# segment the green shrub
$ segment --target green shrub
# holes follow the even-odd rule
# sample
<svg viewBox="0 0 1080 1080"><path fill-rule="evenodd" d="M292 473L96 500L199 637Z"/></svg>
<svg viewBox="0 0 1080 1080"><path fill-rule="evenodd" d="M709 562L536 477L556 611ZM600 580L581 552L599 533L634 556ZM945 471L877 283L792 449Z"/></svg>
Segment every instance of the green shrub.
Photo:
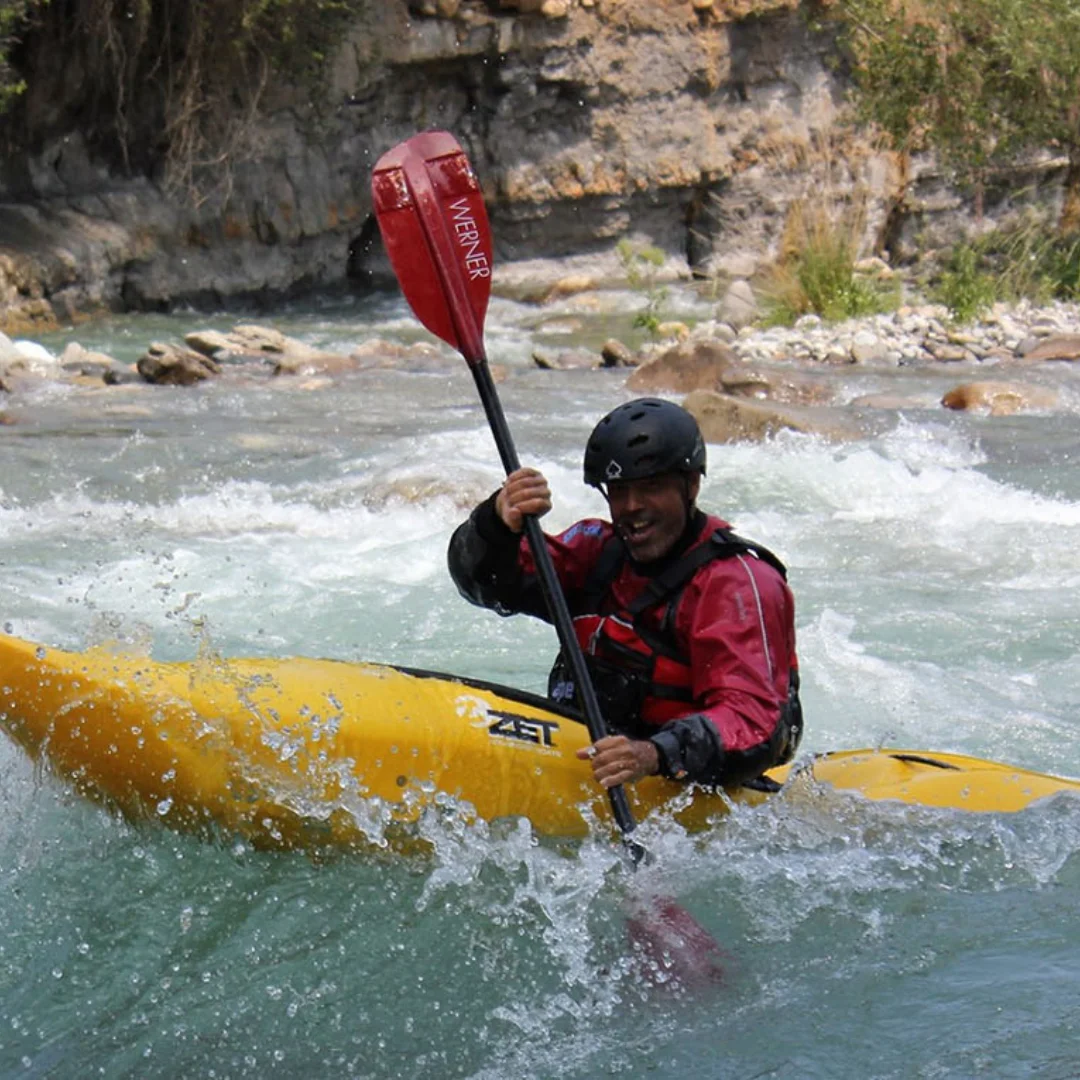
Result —
<svg viewBox="0 0 1080 1080"><path fill-rule="evenodd" d="M1053 147L1070 161L1058 226L1063 231L1080 229L1080 127L1076 102L1080 69L1080 4L1075 0L950 0L946 3L925 0L837 0L817 5L838 20L840 43L849 63L856 105L862 120L878 123L892 137L896 151L903 153L926 148L974 194L976 218L981 218L986 185L999 165L1012 165L1019 154Z"/></svg>
<svg viewBox="0 0 1080 1080"><path fill-rule="evenodd" d="M947 306L957 322L971 321L997 301L1014 302L1025 299L1042 305L1054 299L1080 301L1080 234L1062 235L1038 215L1030 215L1020 221L958 245L951 251L938 278L932 282L929 291L931 298Z"/></svg>
<svg viewBox="0 0 1080 1080"><path fill-rule="evenodd" d="M1047 276L1054 286L1054 295L1058 298L1073 301L1080 301L1080 233L1075 233L1068 236L1059 237L1045 255Z"/></svg>
<svg viewBox="0 0 1080 1080"><path fill-rule="evenodd" d="M0 0L0 115L2 115L21 94L25 92L27 84L11 66L10 62L11 52L17 43L29 10L40 0Z"/></svg>
<svg viewBox="0 0 1080 1080"><path fill-rule="evenodd" d="M657 272L664 265L665 257L663 250L651 245L638 245L625 238L617 242L616 251L630 287L645 292L646 306L636 314L633 324L636 329L642 329L655 339L664 320L662 309L669 295L667 288L658 286L656 279Z"/></svg>
<svg viewBox="0 0 1080 1080"><path fill-rule="evenodd" d="M767 325L789 325L803 315L814 313L828 321L836 321L888 311L896 307L899 299L899 287L856 270L858 246L862 231L863 215L851 207L832 214L826 207L801 204L793 208L785 234L784 253L779 261L767 271L760 286Z"/></svg>
<svg viewBox="0 0 1080 1080"><path fill-rule="evenodd" d="M1080 299L1080 234L1063 235L1034 216L1013 226L990 233L981 244L983 257L998 282L1001 298L1008 300L1027 298L1042 304L1054 299Z"/></svg>
<svg viewBox="0 0 1080 1080"><path fill-rule="evenodd" d="M992 276L984 268L984 260L974 245L960 244L951 252L937 284L931 291L931 298L947 307L955 320L964 323L971 321L992 305L999 297L997 284Z"/></svg>

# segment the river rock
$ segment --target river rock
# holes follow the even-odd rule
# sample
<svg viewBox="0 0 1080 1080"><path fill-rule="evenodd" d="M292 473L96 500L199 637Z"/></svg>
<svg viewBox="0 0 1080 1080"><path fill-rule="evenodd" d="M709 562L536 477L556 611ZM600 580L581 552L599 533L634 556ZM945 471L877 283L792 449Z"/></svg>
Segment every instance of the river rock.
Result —
<svg viewBox="0 0 1080 1080"><path fill-rule="evenodd" d="M298 355L292 354L280 357L274 365L273 376L292 376L337 375L358 370L363 366L357 356L313 351L311 353Z"/></svg>
<svg viewBox="0 0 1080 1080"><path fill-rule="evenodd" d="M55 360L45 349L39 354L40 347L30 342L18 341L14 342L0 334L0 390L11 393L55 375L60 370Z"/></svg>
<svg viewBox="0 0 1080 1080"><path fill-rule="evenodd" d="M1080 360L1080 335L1069 335L1067 336L1053 336L1041 340L1032 338L1033 344L1027 351L1022 354L1025 362L1054 361L1071 361Z"/></svg>
<svg viewBox="0 0 1080 1080"><path fill-rule="evenodd" d="M719 306L717 317L737 330L749 325L755 321L759 313L756 296L750 284L744 280L735 280L728 288Z"/></svg>
<svg viewBox="0 0 1080 1080"><path fill-rule="evenodd" d="M55 372L57 366L57 359L47 348L34 341L22 339L12 341L12 348L27 360L32 370L45 375Z"/></svg>
<svg viewBox="0 0 1080 1080"><path fill-rule="evenodd" d="M0 389L11 393L15 381L20 374L26 373L28 365L26 359L14 347L13 343L0 332Z"/></svg>
<svg viewBox="0 0 1080 1080"><path fill-rule="evenodd" d="M219 363L254 362L262 365L273 364L274 374L301 374L334 373L355 368L357 364L346 356L317 349L274 329L254 324L239 324L227 334L212 330L200 330L185 335L184 340L189 347Z"/></svg>
<svg viewBox="0 0 1080 1080"><path fill-rule="evenodd" d="M731 348L721 342L705 339L700 339L679 344L666 350L638 367L627 380L627 387L637 392L677 392L686 393L698 389L716 390L720 385L723 375L737 361Z"/></svg>
<svg viewBox="0 0 1080 1080"><path fill-rule="evenodd" d="M733 345L738 338L738 331L728 323L717 320L710 320L696 326L691 335L693 337L703 337L719 341L728 345Z"/></svg>
<svg viewBox="0 0 1080 1080"><path fill-rule="evenodd" d="M932 342L927 346L934 359L943 363L958 363L965 362L969 363L977 361L977 356L968 347L948 342Z"/></svg>
<svg viewBox="0 0 1080 1080"><path fill-rule="evenodd" d="M625 276L614 254L603 256L571 256L564 259L549 258L520 260L512 264L496 266L492 281L492 295L520 302L540 305L590 292L615 283Z"/></svg>
<svg viewBox="0 0 1080 1080"><path fill-rule="evenodd" d="M617 339L608 339L601 348L601 367L636 367L638 362L630 348Z"/></svg>
<svg viewBox="0 0 1080 1080"><path fill-rule="evenodd" d="M372 338L353 349L348 358L358 370L389 369L421 373L445 371L457 367L462 362L458 356L447 349L426 341L404 344L389 341L379 338Z"/></svg>
<svg viewBox="0 0 1080 1080"><path fill-rule="evenodd" d="M217 362L193 350L168 343L153 343L137 362L138 372L146 382L161 385L189 386L220 374L221 368Z"/></svg>
<svg viewBox="0 0 1080 1080"><path fill-rule="evenodd" d="M723 392L736 396L781 403L802 404L822 404L832 399L834 393L827 385L796 369L780 371L763 369L738 363L721 374L720 382Z"/></svg>
<svg viewBox="0 0 1080 1080"><path fill-rule="evenodd" d="M856 408L895 411L903 409L922 408L926 407L928 403L913 395L909 396L897 394L878 393L859 396L851 400L848 404Z"/></svg>
<svg viewBox="0 0 1080 1080"><path fill-rule="evenodd" d="M879 363L887 359L890 351L888 345L875 334L868 331L858 331L854 336L850 349L850 357L851 361L858 364L869 365Z"/></svg>
<svg viewBox="0 0 1080 1080"><path fill-rule="evenodd" d="M684 407L694 415L698 422L705 440L713 443L760 442L784 430L822 435L833 440L855 439L860 433L855 429L814 416L809 410L798 410L793 407L780 408L776 406L707 390L694 390L683 402Z"/></svg>
<svg viewBox="0 0 1080 1080"><path fill-rule="evenodd" d="M532 354L533 361L536 366L544 370L565 370L594 368L600 365L595 354L589 350L580 349L576 350L567 350L554 354L545 353L536 349Z"/></svg>
<svg viewBox="0 0 1080 1080"><path fill-rule="evenodd" d="M5 365L16 380L27 381L39 381L55 379L62 373L56 357L47 349L36 342L22 339L13 341L5 338L6 344L0 348L0 365Z"/></svg>
<svg viewBox="0 0 1080 1080"><path fill-rule="evenodd" d="M116 360L107 354L87 349L79 343L72 341L67 344L59 358L59 362L62 369L73 374L96 374L117 364Z"/></svg>
<svg viewBox="0 0 1080 1080"><path fill-rule="evenodd" d="M107 354L87 349L77 342L69 342L59 357L59 363L64 372L77 378L87 378L99 380L108 385L116 385L140 381L140 374L135 365L124 365Z"/></svg>
<svg viewBox="0 0 1080 1080"><path fill-rule="evenodd" d="M941 404L950 409L965 411L983 411L995 416L1004 416L1023 411L1054 409L1058 403L1058 395L1053 391L1042 387L1005 382L985 380L958 385L944 395Z"/></svg>
<svg viewBox="0 0 1080 1080"><path fill-rule="evenodd" d="M690 328L683 322L671 320L660 323L656 328L655 334L659 340L671 340L680 342L688 339L690 335Z"/></svg>

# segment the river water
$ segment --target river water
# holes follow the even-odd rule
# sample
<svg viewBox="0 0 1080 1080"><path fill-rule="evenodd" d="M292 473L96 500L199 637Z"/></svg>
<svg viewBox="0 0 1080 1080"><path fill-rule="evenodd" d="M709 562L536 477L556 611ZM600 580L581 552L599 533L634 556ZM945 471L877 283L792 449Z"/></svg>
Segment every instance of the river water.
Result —
<svg viewBox="0 0 1080 1080"><path fill-rule="evenodd" d="M1012 817L908 808L822 792L801 804L740 809L707 836L688 837L664 819L643 825L652 862L628 876L609 837L598 835L575 847L537 841L522 822L470 830L430 825L430 856L265 854L226 838L215 844L118 819L77 798L3 739L0 757L0 1077L781 1077L1077 1077L1080 1065L1080 800L1063 796ZM424 372L364 371L326 381L233 374L193 389L45 387L4 405L13 423L0 427L0 621L10 633L69 648L117 638L164 659L190 658L207 645L226 655L306 655L385 661L470 675L541 691L555 642L550 627L470 609L446 578L445 547L452 528L499 480L498 460L465 365L446 350L446 365ZM996 418L947 413L935 404L957 372L908 368L832 372L839 401L879 391L913 394L924 406L860 416L867 434L842 445L795 434L764 445L713 446L702 502L786 559L795 591L808 727L803 752L882 744L968 753L1080 776L1080 382L1065 364L1031 376L1061 389L1063 408L1054 414ZM553 528L603 508L580 481L580 450L595 418L630 396L622 371L539 371L529 355L628 332L637 298L613 292L538 310L497 299L487 320L490 359L507 370L500 391L522 458L547 472L556 495ZM677 898L725 947L727 979L709 988L654 986L642 978L626 934L626 910L662 891ZM372 337L411 342L425 337L397 297L283 311L262 321L317 346L345 351ZM151 342L238 320L191 313L106 320L42 341L57 352L71 338L131 361ZM709 301L675 291L670 314L705 317Z"/></svg>

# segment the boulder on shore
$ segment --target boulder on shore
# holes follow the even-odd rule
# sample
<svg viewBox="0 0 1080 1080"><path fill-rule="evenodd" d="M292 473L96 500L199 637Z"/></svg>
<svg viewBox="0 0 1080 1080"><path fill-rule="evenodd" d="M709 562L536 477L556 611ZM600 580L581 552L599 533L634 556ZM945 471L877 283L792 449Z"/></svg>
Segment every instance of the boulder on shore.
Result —
<svg viewBox="0 0 1080 1080"><path fill-rule="evenodd" d="M1073 361L1080 360L1080 335L1061 335L1050 337L1040 342L1033 347L1023 352L1022 357L1025 362L1060 361Z"/></svg>

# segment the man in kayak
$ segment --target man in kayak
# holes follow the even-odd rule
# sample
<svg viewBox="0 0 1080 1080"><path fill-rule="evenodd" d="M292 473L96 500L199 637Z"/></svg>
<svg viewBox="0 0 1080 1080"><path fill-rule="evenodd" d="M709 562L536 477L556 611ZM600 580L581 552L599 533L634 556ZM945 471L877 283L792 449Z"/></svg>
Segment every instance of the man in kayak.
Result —
<svg viewBox="0 0 1080 1080"><path fill-rule="evenodd" d="M584 460L584 481L600 490L609 504L611 522L588 518L547 540L610 734L578 755L591 760L595 779L606 788L653 774L711 785L744 784L792 756L802 731L794 626L794 603L783 565L765 548L736 536L725 521L698 510L696 501L706 464L705 445L694 417L672 402L647 397L619 406L601 420L588 440ZM467 600L505 615L524 612L550 621L523 530L525 515L544 516L552 507L548 482L536 468L520 468L454 532L449 549L449 572ZM576 698L569 666L560 654L549 680L549 696L566 705Z"/></svg>

